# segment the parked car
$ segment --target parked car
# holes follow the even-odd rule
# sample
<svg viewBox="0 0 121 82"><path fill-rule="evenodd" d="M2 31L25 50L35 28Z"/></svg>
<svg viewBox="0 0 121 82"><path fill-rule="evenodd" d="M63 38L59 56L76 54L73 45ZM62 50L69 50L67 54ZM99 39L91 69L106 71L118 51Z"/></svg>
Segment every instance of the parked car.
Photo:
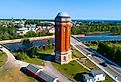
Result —
<svg viewBox="0 0 121 82"><path fill-rule="evenodd" d="M107 64L104 62L100 63L98 63L104 67L107 67Z"/></svg>

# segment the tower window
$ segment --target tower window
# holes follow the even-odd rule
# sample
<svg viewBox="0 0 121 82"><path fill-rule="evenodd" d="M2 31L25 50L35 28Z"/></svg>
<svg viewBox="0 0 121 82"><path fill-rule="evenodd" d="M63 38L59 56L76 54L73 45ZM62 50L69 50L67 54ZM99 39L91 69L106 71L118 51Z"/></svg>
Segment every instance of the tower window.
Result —
<svg viewBox="0 0 121 82"><path fill-rule="evenodd" d="M64 59L65 62L66 60L66 56L65 55L63 59Z"/></svg>
<svg viewBox="0 0 121 82"><path fill-rule="evenodd" d="M58 29L58 33L60 31L59 27Z"/></svg>
<svg viewBox="0 0 121 82"><path fill-rule="evenodd" d="M64 31L65 33L66 29L64 26Z"/></svg>

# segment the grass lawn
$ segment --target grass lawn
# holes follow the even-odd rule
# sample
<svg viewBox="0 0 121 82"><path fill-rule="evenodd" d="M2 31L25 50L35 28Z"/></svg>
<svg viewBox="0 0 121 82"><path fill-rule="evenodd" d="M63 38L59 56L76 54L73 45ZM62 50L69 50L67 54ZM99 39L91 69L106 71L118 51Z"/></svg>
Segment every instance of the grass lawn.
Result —
<svg viewBox="0 0 121 82"><path fill-rule="evenodd" d="M93 49L93 50L97 50L98 46L98 45L90 43L84 43L85 45Z"/></svg>
<svg viewBox="0 0 121 82"><path fill-rule="evenodd" d="M86 58L85 56L75 49L74 48L73 58ZM98 69L98 67L90 61L91 60L86 59L86 66L90 68ZM80 61L80 59L79 60L82 64L84 62Z"/></svg>
<svg viewBox="0 0 121 82"><path fill-rule="evenodd" d="M75 49L74 48L72 56L73 58L77 58L86 57L80 53L80 52Z"/></svg>
<svg viewBox="0 0 121 82"><path fill-rule="evenodd" d="M116 82L114 80L107 75L106 78L107 79L101 82Z"/></svg>
<svg viewBox="0 0 121 82"><path fill-rule="evenodd" d="M41 65L44 66L44 59L43 59L46 56L42 54L41 56L42 58L31 58L27 56L27 58L20 61L24 61L32 64ZM14 56L16 57L16 55L18 55L18 53L17 52L13 52ZM24 55L28 55L25 53L22 52L22 54L24 54ZM20 53L19 53L20 54Z"/></svg>
<svg viewBox="0 0 121 82"><path fill-rule="evenodd" d="M93 49L93 50L97 50L98 46L96 45L90 45L89 47Z"/></svg>
<svg viewBox="0 0 121 82"><path fill-rule="evenodd" d="M81 77L81 73L88 72L88 70L87 70L80 65L75 61L73 61L68 64L62 65L52 62L53 66L58 70L64 75L72 80L76 82L83 82Z"/></svg>
<svg viewBox="0 0 121 82"><path fill-rule="evenodd" d="M45 49L47 50L42 49L38 49L37 51L39 56L39 58L32 58L28 57L25 59L21 61L23 61L34 64L39 65L45 66L44 65L45 58L49 55L49 54L54 52L54 49ZM16 56L18 53L17 52L13 52L14 55ZM22 52L22 54L27 55L27 54Z"/></svg>
<svg viewBox="0 0 121 82"><path fill-rule="evenodd" d="M7 60L7 55L5 53L1 52L0 53L0 67L5 64L5 63Z"/></svg>
<svg viewBox="0 0 121 82"><path fill-rule="evenodd" d="M54 53L54 48L50 49L43 50L45 49L39 50L38 49L38 53L47 54Z"/></svg>
<svg viewBox="0 0 121 82"><path fill-rule="evenodd" d="M39 82L37 80L29 76L27 76L23 73L20 71L18 71L20 70L16 68L8 69L4 67L0 67L0 82Z"/></svg>
<svg viewBox="0 0 121 82"><path fill-rule="evenodd" d="M26 62L38 65L40 65L44 66L44 60L36 58L31 58L24 60Z"/></svg>
<svg viewBox="0 0 121 82"><path fill-rule="evenodd" d="M92 68L96 70L99 69L97 66L88 59L84 60L79 59L79 63L80 62L89 68Z"/></svg>

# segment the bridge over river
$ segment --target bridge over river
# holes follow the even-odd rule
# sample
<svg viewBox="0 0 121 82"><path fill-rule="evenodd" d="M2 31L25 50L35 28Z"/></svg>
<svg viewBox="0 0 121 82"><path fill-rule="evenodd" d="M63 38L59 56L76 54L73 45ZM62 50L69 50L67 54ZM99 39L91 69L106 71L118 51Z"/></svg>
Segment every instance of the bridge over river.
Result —
<svg viewBox="0 0 121 82"><path fill-rule="evenodd" d="M79 40L83 42L94 41L121 41L121 36L86 36L82 38L78 38Z"/></svg>

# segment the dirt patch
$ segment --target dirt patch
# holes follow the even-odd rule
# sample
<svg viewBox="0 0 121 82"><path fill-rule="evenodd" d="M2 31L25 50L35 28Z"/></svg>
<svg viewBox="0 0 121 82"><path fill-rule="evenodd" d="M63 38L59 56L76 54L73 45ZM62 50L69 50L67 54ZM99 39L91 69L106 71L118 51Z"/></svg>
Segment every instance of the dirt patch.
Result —
<svg viewBox="0 0 121 82"><path fill-rule="evenodd" d="M11 68L6 68L6 66L4 66L0 68L0 82L38 82L38 81L31 77L27 76L18 69L20 68L15 68L9 67Z"/></svg>

